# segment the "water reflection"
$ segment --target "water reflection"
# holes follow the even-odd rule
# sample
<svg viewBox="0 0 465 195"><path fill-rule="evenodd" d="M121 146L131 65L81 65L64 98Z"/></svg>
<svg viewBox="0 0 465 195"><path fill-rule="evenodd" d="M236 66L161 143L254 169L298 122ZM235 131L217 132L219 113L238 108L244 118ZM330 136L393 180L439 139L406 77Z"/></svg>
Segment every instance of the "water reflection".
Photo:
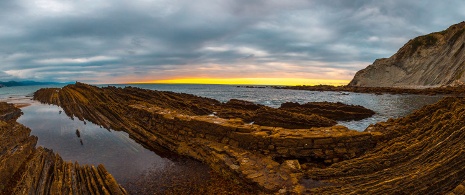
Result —
<svg viewBox="0 0 465 195"><path fill-rule="evenodd" d="M28 107L22 108L24 114L17 121L31 128L32 130L31 134L39 137L38 142L38 146L42 146L53 150L61 156L64 160L73 161L77 161L81 164L104 164L107 169L119 182L123 183L130 180L148 170L164 167L170 160L162 158L155 153L146 149L131 139L126 132L115 131L104 129L88 121L84 125L84 121L72 120L66 116L59 107L51 105L44 105L35 103Z"/></svg>

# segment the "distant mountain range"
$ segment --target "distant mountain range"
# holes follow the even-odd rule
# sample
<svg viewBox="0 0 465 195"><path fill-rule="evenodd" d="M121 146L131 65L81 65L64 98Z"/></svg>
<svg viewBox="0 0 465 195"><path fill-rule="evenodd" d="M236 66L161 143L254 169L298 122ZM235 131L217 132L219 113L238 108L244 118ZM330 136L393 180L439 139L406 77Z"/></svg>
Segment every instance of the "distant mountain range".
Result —
<svg viewBox="0 0 465 195"><path fill-rule="evenodd" d="M42 85L59 84L71 84L72 82L65 83L51 82L45 82L27 81L8 81L6 82L0 81L0 87L8 87L21 86L25 86Z"/></svg>

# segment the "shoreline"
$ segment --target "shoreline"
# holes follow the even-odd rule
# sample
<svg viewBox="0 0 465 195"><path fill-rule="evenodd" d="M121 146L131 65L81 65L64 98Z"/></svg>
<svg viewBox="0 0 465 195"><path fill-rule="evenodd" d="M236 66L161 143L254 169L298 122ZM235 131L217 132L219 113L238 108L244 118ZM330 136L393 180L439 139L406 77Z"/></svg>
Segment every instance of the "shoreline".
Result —
<svg viewBox="0 0 465 195"><path fill-rule="evenodd" d="M275 86L271 86L272 88L279 89L301 90L314 91L326 91L343 92L366 93L379 95L386 94L404 94L427 95L450 95L465 96L465 86L450 87L452 86L429 88L407 88L385 87L363 87L341 86L317 85L315 86L285 86L281 87ZM249 88L254 88L253 86L249 86Z"/></svg>
<svg viewBox="0 0 465 195"><path fill-rule="evenodd" d="M24 96L20 96L16 97L10 97L2 99L0 99L0 102L4 102L13 104L15 107L19 108L23 108L31 105L38 102L34 100L33 99L32 97Z"/></svg>

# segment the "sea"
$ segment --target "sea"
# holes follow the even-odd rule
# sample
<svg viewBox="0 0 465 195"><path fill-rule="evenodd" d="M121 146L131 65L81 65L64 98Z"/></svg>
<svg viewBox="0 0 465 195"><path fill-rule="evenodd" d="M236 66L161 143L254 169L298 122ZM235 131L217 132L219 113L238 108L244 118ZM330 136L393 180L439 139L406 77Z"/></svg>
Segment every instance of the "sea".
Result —
<svg viewBox="0 0 465 195"><path fill-rule="evenodd" d="M108 171L126 188L130 188L131 181L140 181L141 176L150 172L159 172L155 175L172 175L173 169L179 171L186 172L185 164L176 165L176 161L163 155L156 151L151 151L131 139L127 133L103 128L88 121L81 121L70 119L59 106L41 104L31 99L34 92L40 88L61 87L65 85L45 85L41 86L29 86L7 87L0 88L0 101L31 104L22 108L23 115L17 121L32 129L31 134L39 138L37 145L51 149L62 156L65 161L76 161L82 164L104 164ZM178 92L216 99L222 102L226 102L232 99L244 100L276 108L286 102L296 102L300 103L313 102L341 102L347 104L363 106L377 112L373 117L358 121L338 121L339 124L358 131L362 131L372 124L392 118L402 117L426 105L435 103L444 96L436 95L384 94L380 95L348 92L313 91L278 89L268 87L258 86L251 88L245 86L229 85L201 85L167 84L146 84L128 85L118 84L116 85L97 85L101 87L110 86L123 87L130 86L153 90ZM192 162L188 170L192 172L205 172L205 166L197 162ZM170 171L170 173L157 174L164 171ZM160 181L167 180L163 177ZM165 168L170 166L170 170Z"/></svg>

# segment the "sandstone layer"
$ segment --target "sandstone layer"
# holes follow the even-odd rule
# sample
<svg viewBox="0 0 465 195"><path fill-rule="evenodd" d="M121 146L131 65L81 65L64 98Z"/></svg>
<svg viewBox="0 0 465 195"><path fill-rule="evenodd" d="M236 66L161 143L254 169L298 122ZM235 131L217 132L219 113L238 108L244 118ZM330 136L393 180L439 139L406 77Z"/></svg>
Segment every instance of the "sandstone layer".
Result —
<svg viewBox="0 0 465 195"><path fill-rule="evenodd" d="M463 85L465 81L465 32L465 22L462 22L454 25L443 31L433 33L415 38L409 41L392 56L389 58L378 59L371 65L357 72L353 79L348 86L375 87L385 87L418 88Z"/></svg>
<svg viewBox="0 0 465 195"><path fill-rule="evenodd" d="M77 163L66 162L57 154L55 154L50 150L40 147L36 148L37 137L30 136L30 129L16 122L16 119L21 115L21 111L10 104L0 102L0 194L127 194L126 192L105 169L103 165L98 165L97 167L85 165L81 166Z"/></svg>
<svg viewBox="0 0 465 195"><path fill-rule="evenodd" d="M130 87L123 88L109 87L100 88L80 83L62 88L42 89L34 93L34 98L44 103L60 105L69 116L88 120L105 127L128 132L130 136L140 143L151 149L162 147L181 154L192 157L206 163L217 172L232 178L237 182L247 184L269 193L283 192L301 192L304 187L301 184L303 173L301 163L304 167L321 166L327 166L337 162L358 157L374 147L381 134L377 132L357 132L342 126L321 127L316 123L311 123L312 115L299 114L262 106L238 100L222 103L215 100L184 94L146 90ZM256 125L258 118L263 118L269 121L276 119L276 123L271 124L279 127ZM289 129L284 127L292 123L307 125L305 129ZM324 121L333 120L314 115ZM274 118L272 113L279 113ZM251 119L255 123L248 123Z"/></svg>

